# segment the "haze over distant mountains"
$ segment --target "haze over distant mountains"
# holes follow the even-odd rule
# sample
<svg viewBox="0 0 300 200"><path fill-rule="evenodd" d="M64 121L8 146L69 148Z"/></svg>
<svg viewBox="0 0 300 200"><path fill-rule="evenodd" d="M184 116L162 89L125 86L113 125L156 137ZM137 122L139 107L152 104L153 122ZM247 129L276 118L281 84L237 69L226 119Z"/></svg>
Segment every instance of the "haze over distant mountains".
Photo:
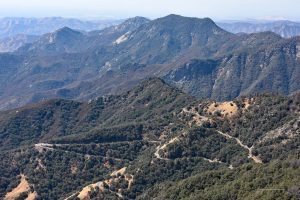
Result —
<svg viewBox="0 0 300 200"><path fill-rule="evenodd" d="M26 43L30 43L38 39L42 35L56 30L65 27L69 27L73 29L84 31L100 30L107 27L121 23L124 20L119 20L107 19L91 21L83 20L68 18L57 17L39 18L20 18L16 17L12 18L9 17L5 18L0 18L0 52L11 52L17 49Z"/></svg>
<svg viewBox="0 0 300 200"><path fill-rule="evenodd" d="M75 30L65 27L44 35L34 42L23 46L13 53L5 54L0 54L1 72L0 101L2 109L15 107L45 99L58 97L63 98L85 100L107 94L115 94L131 88L141 80L148 77L161 77L169 83L192 95L202 98L212 98L220 100L231 99L238 96L251 94L259 92L276 92L288 94L298 91L300 87L299 69L300 51L299 37L285 39L271 32L236 35L219 28L210 18L201 19L184 17L176 15L170 15L165 17L154 20L138 17L130 19L119 25L106 28L100 31L84 32Z"/></svg>
<svg viewBox="0 0 300 200"><path fill-rule="evenodd" d="M121 22L123 20L113 20L111 19L90 21L68 18L57 17L39 18L20 18L16 17L12 18L8 17L6 18L0 18L0 38L9 37L20 34L35 35L41 35L47 33L52 32L58 29L66 26L75 29L85 31L99 30L109 26L114 25Z"/></svg>
<svg viewBox="0 0 300 200"><path fill-rule="evenodd" d="M20 47L27 43L31 43L38 39L41 35L52 32L64 27L68 27L72 29L84 31L101 30L104 28L122 23L125 20L115 20L111 19L90 21L57 17L39 18L13 18L0 18L0 52L11 52L16 50ZM300 33L300 23L289 21L267 21L254 20L250 21L233 21L217 22L217 25L226 30L233 33L253 33L271 31L287 38L299 35Z"/></svg>
<svg viewBox="0 0 300 200"><path fill-rule="evenodd" d="M291 37L300 35L300 23L298 22L289 21L285 20L271 21L262 21L256 20L258 21L242 22L244 21L236 22L221 22L217 23L219 26L230 32L235 33L255 33L260 32L271 31L286 38L290 38Z"/></svg>

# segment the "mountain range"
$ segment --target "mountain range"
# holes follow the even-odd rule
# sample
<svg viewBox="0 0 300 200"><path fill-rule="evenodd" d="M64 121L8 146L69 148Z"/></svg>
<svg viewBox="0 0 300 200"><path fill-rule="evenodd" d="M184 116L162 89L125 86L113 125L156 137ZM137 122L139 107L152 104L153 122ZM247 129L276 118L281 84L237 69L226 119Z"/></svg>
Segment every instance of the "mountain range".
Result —
<svg viewBox="0 0 300 200"><path fill-rule="evenodd" d="M79 102L71 100L56 99L43 101L39 103L7 111L0 111L0 198L5 200L16 199L143 199L294 199L299 199L299 168L300 98L299 93L288 97L276 95L255 95L226 102L219 102L208 100L199 100L184 93L158 78L151 78L141 82L132 89L119 95L99 97L88 102Z"/></svg>
<svg viewBox="0 0 300 200"><path fill-rule="evenodd" d="M286 38L289 38L300 35L300 24L299 22L295 22L284 20L280 20L276 21L255 21L245 22L241 21L235 22L221 22L217 23L219 26L230 32L235 33L255 33L260 32L271 31Z"/></svg>
<svg viewBox="0 0 300 200"><path fill-rule="evenodd" d="M129 19L121 24L103 29L98 31L84 32L65 27L44 35L32 43L24 45L14 52L0 54L0 101L1 109L15 108L30 103L38 102L44 99L58 98L73 99L86 101L107 94L119 94L133 87L146 77L160 77L170 84L193 96L204 99L229 100L236 97L258 93L271 92L285 94L291 94L300 90L299 76L300 46L300 36L286 39L272 32L265 32L249 34L232 34L219 27L209 17L204 19L183 17L178 15L170 15L156 20L151 20L141 17Z"/></svg>
<svg viewBox="0 0 300 200"><path fill-rule="evenodd" d="M0 199L7 200L132 200L169 200L185 199L192 200L251 200L255 199L272 200L300 200L300 36L285 38L273 32L245 33L234 34L223 29L209 18L193 18L176 15L169 15L153 20L142 17L134 17L112 26L101 26L97 23L71 21L72 26L60 26L54 30L35 34L35 27L55 21L66 23L65 19L43 19L48 22L27 21L15 23L11 22L11 34L0 42L0 48L11 51L0 53ZM32 25L33 29L24 34L23 23ZM16 27L22 28L23 33L19 34Z"/></svg>
<svg viewBox="0 0 300 200"><path fill-rule="evenodd" d="M70 19L58 17L50 17L48 18L4 18L0 19L0 27L2 28L0 32L0 52L11 52L16 50L20 47L27 43L31 43L37 39L40 36L47 33L56 31L56 30L64 27L68 27L77 30L87 31L96 30L100 30L110 26L119 24L125 20L98 20L90 21L86 20ZM300 34L300 23L285 20L277 21L265 21L255 20L253 21L223 21L217 22L217 25L226 30L232 33L240 34L245 33L254 33L271 31L286 38L297 36Z"/></svg>
<svg viewBox="0 0 300 200"><path fill-rule="evenodd" d="M31 43L37 40L41 35L52 32L64 27L69 27L76 30L86 31L99 30L103 29L107 27L121 23L124 20L119 20L107 19L91 21L92 20L81 20L69 18L56 17L40 18L17 18L19 17L12 18L8 17L6 18L0 18L0 52L12 52L16 50L20 47L28 43Z"/></svg>
<svg viewBox="0 0 300 200"><path fill-rule="evenodd" d="M93 21L89 20L83 20L68 18L57 17L37 18L32 18L10 17L0 18L0 38L10 37L21 34L26 35L40 35L54 31L65 26L75 29L85 31L99 30L119 23L123 20L106 19Z"/></svg>

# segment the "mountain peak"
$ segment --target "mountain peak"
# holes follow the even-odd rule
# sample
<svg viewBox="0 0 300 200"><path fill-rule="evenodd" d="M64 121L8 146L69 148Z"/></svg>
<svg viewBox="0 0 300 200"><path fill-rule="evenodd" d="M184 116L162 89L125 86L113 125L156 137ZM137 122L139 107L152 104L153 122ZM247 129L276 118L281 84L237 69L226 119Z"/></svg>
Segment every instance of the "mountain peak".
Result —
<svg viewBox="0 0 300 200"><path fill-rule="evenodd" d="M156 77L151 77L141 82L141 85L148 86L153 85L157 85L166 84L166 83L163 79Z"/></svg>
<svg viewBox="0 0 300 200"><path fill-rule="evenodd" d="M140 82L136 87L129 91L129 93L134 94L139 94L141 95L146 93L157 94L168 94L171 96L175 95L174 94L178 95L183 93L178 89L173 87L168 84L163 80L160 78L154 77L150 77L152 78L149 78ZM186 96L188 96L187 94Z"/></svg>
<svg viewBox="0 0 300 200"><path fill-rule="evenodd" d="M51 34L55 35L60 36L58 35L65 36L69 36L67 37L77 35L82 35L82 33L73 29L70 28L66 26L64 27L63 27L59 29L58 29L54 32Z"/></svg>
<svg viewBox="0 0 300 200"><path fill-rule="evenodd" d="M54 32L71 32L76 31L66 26L63 27L58 29Z"/></svg>
<svg viewBox="0 0 300 200"><path fill-rule="evenodd" d="M68 27L63 27L51 33L46 34L42 36L36 41L32 43L21 46L17 51L20 53L28 53L28 52L36 54L44 54L48 55L51 54L55 54L65 52L75 52L75 51L80 48L78 46L80 43L84 38L84 34Z"/></svg>
<svg viewBox="0 0 300 200"><path fill-rule="evenodd" d="M47 42L51 44L54 43L59 43L68 44L72 45L72 43L75 43L81 40L83 36L84 35L80 32L75 30L68 27L64 27L62 28L61 28L52 33L48 34L45 38L46 42L47 44Z"/></svg>
<svg viewBox="0 0 300 200"><path fill-rule="evenodd" d="M130 18L123 22L122 24L115 26L115 28L121 31L126 30L126 31L130 31L134 30L142 25L147 23L151 21L150 20L146 18L137 16L137 17Z"/></svg>
<svg viewBox="0 0 300 200"><path fill-rule="evenodd" d="M191 17L187 17L179 15L173 14L169 14L171 15L168 15L164 17L158 19L158 20L163 21L176 21L181 22L186 21L186 22L190 21L190 22L194 21L195 22L208 23L216 26L215 22L212 19L208 18L201 18Z"/></svg>
<svg viewBox="0 0 300 200"><path fill-rule="evenodd" d="M218 26L216 24L212 19L208 18L204 18L186 17L178 15L172 14L167 16L166 16L152 21L153 24L157 26L168 27L169 29L173 29L180 32L190 32L190 33L194 32L197 34L201 33L206 35L211 34L217 33L222 34L222 33L227 34L229 33L227 32Z"/></svg>
<svg viewBox="0 0 300 200"><path fill-rule="evenodd" d="M151 21L147 18L139 16L138 16L131 18L127 19L124 23L136 23L143 24L148 22Z"/></svg>
<svg viewBox="0 0 300 200"><path fill-rule="evenodd" d="M164 17L161 18L170 18L174 19L179 18L184 18L186 17L176 14L170 14Z"/></svg>

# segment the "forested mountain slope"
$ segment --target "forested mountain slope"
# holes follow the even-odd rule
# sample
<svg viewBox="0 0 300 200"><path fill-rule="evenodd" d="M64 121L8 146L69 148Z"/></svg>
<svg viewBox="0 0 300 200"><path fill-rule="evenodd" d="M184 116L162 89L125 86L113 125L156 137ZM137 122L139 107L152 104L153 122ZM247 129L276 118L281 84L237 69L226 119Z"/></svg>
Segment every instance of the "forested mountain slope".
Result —
<svg viewBox="0 0 300 200"><path fill-rule="evenodd" d="M288 97L273 95L263 95L241 98L228 102L201 101L189 96L170 86L160 79L152 78L141 83L129 91L117 96L100 97L85 103L66 100L49 100L32 105L0 113L1 160L0 165L0 197L6 199L14 195L22 199L28 195L36 199L182 199L293 199L299 198L299 181L300 177L299 164L299 127L300 97L298 93ZM17 190L20 180L24 190Z"/></svg>

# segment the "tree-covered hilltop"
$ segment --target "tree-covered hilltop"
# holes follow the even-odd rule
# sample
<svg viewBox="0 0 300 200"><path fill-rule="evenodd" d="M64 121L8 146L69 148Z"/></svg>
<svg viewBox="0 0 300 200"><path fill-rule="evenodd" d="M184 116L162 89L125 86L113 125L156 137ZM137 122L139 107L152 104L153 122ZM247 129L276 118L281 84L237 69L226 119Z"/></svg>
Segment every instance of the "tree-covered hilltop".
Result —
<svg viewBox="0 0 300 200"><path fill-rule="evenodd" d="M0 196L5 199L14 193L19 199L32 195L37 199L118 199L285 199L299 199L300 168L299 129L300 94L286 97L268 94L239 98L229 102L217 102L209 100L197 100L170 86L160 79L152 78L143 82L131 90L120 95L99 97L87 102L80 102L56 99L0 113L0 141L1 145L0 160ZM17 193L15 189L26 180L28 187Z"/></svg>

